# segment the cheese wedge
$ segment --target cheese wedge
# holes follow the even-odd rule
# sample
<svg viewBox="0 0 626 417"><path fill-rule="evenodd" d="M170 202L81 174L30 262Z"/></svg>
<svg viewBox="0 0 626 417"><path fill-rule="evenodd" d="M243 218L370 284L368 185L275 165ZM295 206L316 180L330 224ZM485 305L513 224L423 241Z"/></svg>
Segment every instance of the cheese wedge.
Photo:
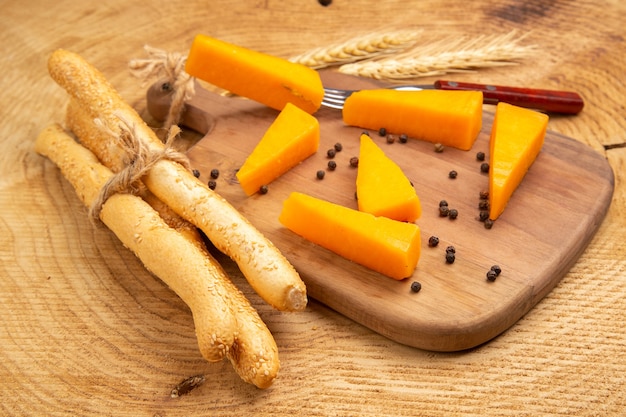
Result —
<svg viewBox="0 0 626 417"><path fill-rule="evenodd" d="M236 176L245 193L251 195L259 191L261 186L267 185L317 151L320 139L320 129L318 119L292 104L288 103L270 126L238 172Z"/></svg>
<svg viewBox="0 0 626 417"><path fill-rule="evenodd" d="M406 134L412 138L433 142L465 150L470 150L482 127L482 111L483 99L482 92L474 91L457 91L437 90L403 91L387 89L357 91L347 98L342 111L344 124L375 130L385 128L389 133Z"/></svg>
<svg viewBox="0 0 626 417"><path fill-rule="evenodd" d="M378 216L384 216L395 220L413 222L422 215L420 201L413 186L400 167L384 153L382 149L366 134L362 134L360 140L359 162L356 183L358 210Z"/></svg>
<svg viewBox="0 0 626 417"><path fill-rule="evenodd" d="M306 66L291 62L285 59L252 50L200 34L196 36L190 48L185 67L186 73L240 96L248 98L281 111L287 103L291 103L311 114L319 109L324 93L323 86L318 72Z"/></svg>
<svg viewBox="0 0 626 417"><path fill-rule="evenodd" d="M401 222L384 217L379 217L326 201L295 191L285 200L279 220L283 225L295 233L345 258L392 278L400 280L412 275L420 257L420 228L414 223Z"/></svg>
<svg viewBox="0 0 626 417"><path fill-rule="evenodd" d="M495 220L501 215L514 192L537 157L544 143L549 117L545 114L532 110L505 103L498 103L490 137L489 203L490 207L490 219Z"/></svg>

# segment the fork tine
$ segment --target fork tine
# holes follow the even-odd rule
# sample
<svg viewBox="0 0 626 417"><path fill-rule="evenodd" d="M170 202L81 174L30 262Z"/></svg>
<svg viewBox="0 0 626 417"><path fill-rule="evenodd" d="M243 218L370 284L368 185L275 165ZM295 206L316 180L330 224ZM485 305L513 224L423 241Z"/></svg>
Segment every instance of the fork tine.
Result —
<svg viewBox="0 0 626 417"><path fill-rule="evenodd" d="M338 89L324 88L324 95L322 103L325 107L328 107L338 109L342 109L345 101L347 97L351 95L354 92L351 90L346 90Z"/></svg>

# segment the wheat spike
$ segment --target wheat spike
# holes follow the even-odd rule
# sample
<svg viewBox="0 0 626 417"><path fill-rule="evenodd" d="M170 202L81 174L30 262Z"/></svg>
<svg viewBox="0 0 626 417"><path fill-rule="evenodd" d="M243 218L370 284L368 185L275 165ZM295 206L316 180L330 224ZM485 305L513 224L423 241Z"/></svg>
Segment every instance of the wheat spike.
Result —
<svg viewBox="0 0 626 417"><path fill-rule="evenodd" d="M323 47L318 47L299 55L290 58L290 61L302 64L317 69L338 65L395 53L404 50L415 42L422 30L399 30L386 33L374 33L360 36L338 43Z"/></svg>
<svg viewBox="0 0 626 417"><path fill-rule="evenodd" d="M342 65L338 70L343 73L384 80L403 80L427 76L440 75L452 72L460 72L489 67L509 65L515 65L516 61L527 56L534 51L534 46L523 46L518 43L523 37L515 39L517 33L514 31L504 35L485 35L472 39L464 37L452 37L435 42L428 45L419 45L394 56L364 60Z"/></svg>

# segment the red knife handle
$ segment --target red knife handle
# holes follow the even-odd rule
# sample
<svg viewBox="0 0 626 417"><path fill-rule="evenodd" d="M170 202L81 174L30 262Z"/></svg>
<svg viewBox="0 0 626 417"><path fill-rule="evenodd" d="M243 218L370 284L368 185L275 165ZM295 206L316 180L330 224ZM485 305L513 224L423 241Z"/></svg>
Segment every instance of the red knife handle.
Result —
<svg viewBox="0 0 626 417"><path fill-rule="evenodd" d="M552 113L575 114L579 113L584 107L584 102L580 95L574 92L525 88L482 84L455 82L451 81L439 80L434 83L435 89L450 90L474 90L483 92L483 100L485 104L496 104L499 102L504 102L522 107L534 109Z"/></svg>

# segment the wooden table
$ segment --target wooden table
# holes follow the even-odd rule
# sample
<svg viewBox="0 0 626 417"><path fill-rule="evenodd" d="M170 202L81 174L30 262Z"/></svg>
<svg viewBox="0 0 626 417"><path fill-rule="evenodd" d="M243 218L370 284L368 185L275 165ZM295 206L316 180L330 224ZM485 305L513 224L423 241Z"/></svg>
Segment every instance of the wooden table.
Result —
<svg viewBox="0 0 626 417"><path fill-rule="evenodd" d="M625 3L614 0L601 3L582 0L565 2L465 1L334 1L326 8L314 0L291 2L243 0L239 2L93 1L9 1L2 6L2 125L0 161L0 305L4 314L0 327L0 383L3 389L0 415L102 415L121 416L248 415L382 416L415 415L622 415L626 408L624 385L626 369L626 219L626 189L623 184L626 158L626 83ZM510 329L489 343L464 353L432 353L397 344L313 301L303 313L280 313L266 306L245 284L236 267L222 258L228 272L251 300L276 337L283 368L271 389L259 390L242 382L226 361L210 365L199 356L189 309L165 285L148 273L108 230L91 224L74 192L52 165L31 150L35 137L49 123L63 120L67 95L47 76L46 59L56 47L76 51L100 69L127 101L145 115L145 85L128 74L128 60L144 56L143 44L184 53L196 33L204 33L282 57L371 30L422 27L431 36L461 33L471 36L520 30L541 52L517 65L455 75L459 80L579 91L587 103L581 115L551 118L549 129L583 142L605 156L615 171L616 189L608 214L583 256L550 294ZM196 374L206 375L208 381L188 395L171 399L170 392L179 381Z"/></svg>

